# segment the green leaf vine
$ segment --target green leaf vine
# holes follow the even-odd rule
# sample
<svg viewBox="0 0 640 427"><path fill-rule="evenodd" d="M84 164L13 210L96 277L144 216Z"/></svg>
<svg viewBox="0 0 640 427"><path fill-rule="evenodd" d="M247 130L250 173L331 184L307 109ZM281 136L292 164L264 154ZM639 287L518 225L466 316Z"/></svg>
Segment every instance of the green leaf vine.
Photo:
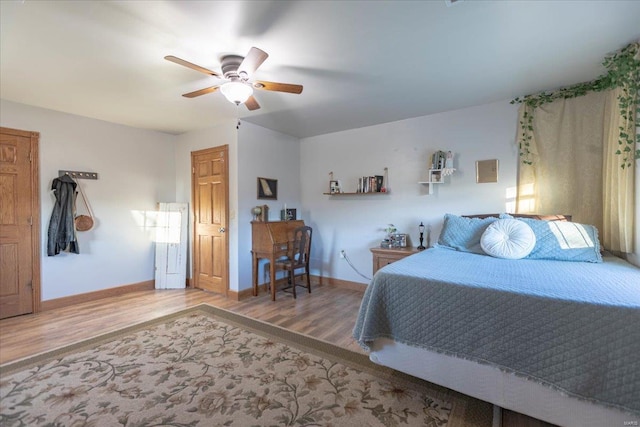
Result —
<svg viewBox="0 0 640 427"><path fill-rule="evenodd" d="M617 99L620 112L624 125L619 126L618 147L615 154L621 156L621 168L630 167L635 159L640 159L640 135L636 128L640 121L640 43L633 43L620 50L606 57L602 63L607 70L606 74L593 81L581 83L554 91L517 97L510 104L522 103L526 106L519 124L519 155L523 164L532 165L531 141L533 137L533 130L534 110L540 106L561 99L568 99L586 95L591 92L598 92L617 88L621 88L620 94Z"/></svg>

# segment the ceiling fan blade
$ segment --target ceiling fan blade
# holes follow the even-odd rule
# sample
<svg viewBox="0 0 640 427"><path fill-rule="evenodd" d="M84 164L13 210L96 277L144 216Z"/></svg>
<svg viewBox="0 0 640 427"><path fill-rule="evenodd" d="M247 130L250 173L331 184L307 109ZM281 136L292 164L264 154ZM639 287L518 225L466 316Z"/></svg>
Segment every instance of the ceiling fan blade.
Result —
<svg viewBox="0 0 640 427"><path fill-rule="evenodd" d="M181 95L188 98L192 98L206 94L214 92L219 89L220 85L217 85L192 92Z"/></svg>
<svg viewBox="0 0 640 427"><path fill-rule="evenodd" d="M256 110L260 108L260 106L256 99L252 96L250 96L245 102L246 107L251 111Z"/></svg>
<svg viewBox="0 0 640 427"><path fill-rule="evenodd" d="M263 62L267 59L269 55L265 52L258 48L252 47L249 52L245 57L238 68L238 73L244 73L248 76L252 75Z"/></svg>
<svg viewBox="0 0 640 427"><path fill-rule="evenodd" d="M303 86L294 84L279 83L266 81L256 81L252 84L254 88L263 90L283 92L289 93L300 94L303 90Z"/></svg>
<svg viewBox="0 0 640 427"><path fill-rule="evenodd" d="M171 55L163 57L164 59L200 72L206 74L217 77L220 77L220 74L182 59Z"/></svg>

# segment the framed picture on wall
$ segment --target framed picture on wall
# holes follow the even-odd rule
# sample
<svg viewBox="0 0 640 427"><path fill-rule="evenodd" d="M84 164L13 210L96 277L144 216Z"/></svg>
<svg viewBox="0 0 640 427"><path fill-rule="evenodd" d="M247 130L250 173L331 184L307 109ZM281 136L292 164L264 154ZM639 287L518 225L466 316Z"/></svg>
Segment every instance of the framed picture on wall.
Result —
<svg viewBox="0 0 640 427"><path fill-rule="evenodd" d="M476 161L476 183L493 183L498 182L498 159L493 159L489 160Z"/></svg>
<svg viewBox="0 0 640 427"><path fill-rule="evenodd" d="M258 177L257 180L257 198L262 199L277 200L277 180L268 178Z"/></svg>

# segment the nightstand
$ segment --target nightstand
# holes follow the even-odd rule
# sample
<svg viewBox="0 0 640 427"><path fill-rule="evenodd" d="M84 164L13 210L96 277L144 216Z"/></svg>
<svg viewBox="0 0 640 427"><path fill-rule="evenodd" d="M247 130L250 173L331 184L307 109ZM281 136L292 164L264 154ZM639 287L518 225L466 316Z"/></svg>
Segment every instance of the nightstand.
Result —
<svg viewBox="0 0 640 427"><path fill-rule="evenodd" d="M373 255L373 275L381 268L385 266L408 256L419 252L418 248L412 247L384 248L378 247L370 248Z"/></svg>

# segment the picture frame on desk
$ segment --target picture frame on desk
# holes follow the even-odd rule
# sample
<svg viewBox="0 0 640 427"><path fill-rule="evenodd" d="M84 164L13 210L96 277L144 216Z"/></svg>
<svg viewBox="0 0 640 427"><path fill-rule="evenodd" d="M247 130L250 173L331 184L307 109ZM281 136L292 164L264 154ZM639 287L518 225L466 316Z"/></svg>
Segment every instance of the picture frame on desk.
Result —
<svg viewBox="0 0 640 427"><path fill-rule="evenodd" d="M286 221L292 220L296 220L297 218L297 210L294 208L289 208L285 209L281 209L281 220Z"/></svg>
<svg viewBox="0 0 640 427"><path fill-rule="evenodd" d="M339 181L335 180L331 180L330 183L330 194L333 194L340 193L340 188Z"/></svg>
<svg viewBox="0 0 640 427"><path fill-rule="evenodd" d="M273 179L261 177L257 177L257 199L277 200L277 179Z"/></svg>

